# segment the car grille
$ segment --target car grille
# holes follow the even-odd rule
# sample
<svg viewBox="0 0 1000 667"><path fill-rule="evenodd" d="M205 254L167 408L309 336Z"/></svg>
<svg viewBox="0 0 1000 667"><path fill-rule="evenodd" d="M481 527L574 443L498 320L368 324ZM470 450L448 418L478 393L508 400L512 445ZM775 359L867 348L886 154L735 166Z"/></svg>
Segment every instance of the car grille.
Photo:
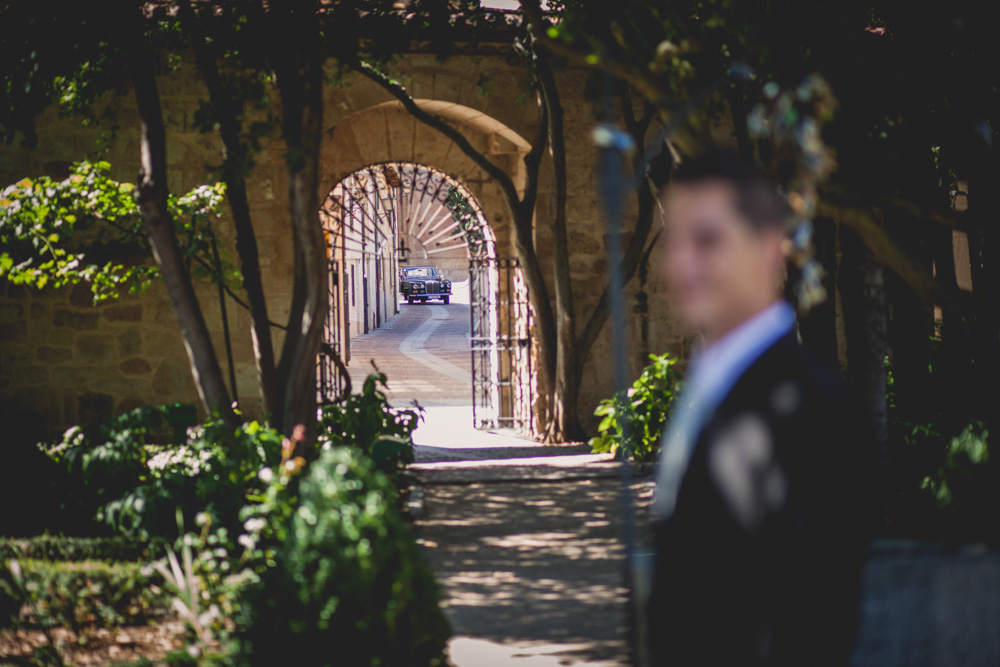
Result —
<svg viewBox="0 0 1000 667"><path fill-rule="evenodd" d="M440 293L440 283L433 281L425 282L426 294L436 294Z"/></svg>

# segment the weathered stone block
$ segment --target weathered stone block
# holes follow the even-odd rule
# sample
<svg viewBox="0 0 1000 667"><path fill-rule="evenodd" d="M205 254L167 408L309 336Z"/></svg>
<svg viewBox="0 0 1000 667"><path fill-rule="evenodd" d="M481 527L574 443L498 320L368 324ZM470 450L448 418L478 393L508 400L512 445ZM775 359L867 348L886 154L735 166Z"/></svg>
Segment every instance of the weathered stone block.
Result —
<svg viewBox="0 0 1000 667"><path fill-rule="evenodd" d="M82 425L89 425L101 422L111 417L113 408L113 400L111 396L106 394L88 392L78 397L77 402L77 421Z"/></svg>
<svg viewBox="0 0 1000 667"><path fill-rule="evenodd" d="M0 363L10 368L16 365L30 361L32 355L30 348L22 345L4 346L0 351Z"/></svg>
<svg viewBox="0 0 1000 667"><path fill-rule="evenodd" d="M76 357L79 362L100 365L106 365L115 362L115 355L111 336L102 334L83 334L76 337Z"/></svg>
<svg viewBox="0 0 1000 667"><path fill-rule="evenodd" d="M108 307L103 310L104 317L109 321L137 322L142 320L142 305L134 304L136 305L121 305Z"/></svg>
<svg viewBox="0 0 1000 667"><path fill-rule="evenodd" d="M165 300L157 304L154 319L155 323L160 324L169 324L176 323L177 320L172 307L169 301Z"/></svg>
<svg viewBox="0 0 1000 667"><path fill-rule="evenodd" d="M141 407L147 403L140 398L135 396L129 396L119 401L119 402L115 410L116 414L123 414Z"/></svg>
<svg viewBox="0 0 1000 667"><path fill-rule="evenodd" d="M150 353L159 356L165 356L174 354L178 352L183 353L183 346L181 335L177 326L163 326L146 330L142 333L146 348Z"/></svg>
<svg viewBox="0 0 1000 667"><path fill-rule="evenodd" d="M55 327L66 327L78 330L92 330L97 328L99 321L101 315L97 312L76 312L63 309L59 309L54 312L52 322Z"/></svg>
<svg viewBox="0 0 1000 667"><path fill-rule="evenodd" d="M136 378L110 378L92 383L91 388L97 391L115 396L142 394L149 395L149 385L148 380Z"/></svg>
<svg viewBox="0 0 1000 667"><path fill-rule="evenodd" d="M26 339L28 329L26 321L19 320L4 323L0 323L0 341L7 342L14 342Z"/></svg>
<svg viewBox="0 0 1000 667"><path fill-rule="evenodd" d="M43 331L48 330L51 322L49 307L46 303L32 302L29 312L29 322L33 335L37 335Z"/></svg>
<svg viewBox="0 0 1000 667"><path fill-rule="evenodd" d="M59 328L51 330L45 334L45 340L53 346L64 347L71 347L75 339L75 331L68 328Z"/></svg>
<svg viewBox="0 0 1000 667"><path fill-rule="evenodd" d="M577 231L570 231L568 234L568 243L570 254L594 254L600 252L602 248L601 242L593 236L589 234Z"/></svg>
<svg viewBox="0 0 1000 667"><path fill-rule="evenodd" d="M39 361L47 363L61 363L70 360L73 356L71 348L61 347L54 347L44 346L38 348L36 352L36 357Z"/></svg>
<svg viewBox="0 0 1000 667"><path fill-rule="evenodd" d="M75 392L69 391L71 392L65 392L62 399L63 411L62 415L64 424L73 424L78 421L77 414L77 400L78 396Z"/></svg>
<svg viewBox="0 0 1000 667"><path fill-rule="evenodd" d="M138 355L142 353L142 334L138 327L132 327L117 336L117 346L119 356L123 358Z"/></svg>
<svg viewBox="0 0 1000 667"><path fill-rule="evenodd" d="M53 369L52 378L54 384L61 387L72 386L84 386L94 380L99 379L105 375L103 369L84 367L59 367Z"/></svg>
<svg viewBox="0 0 1000 667"><path fill-rule="evenodd" d="M589 263L581 259L574 258L570 258L569 265L571 274L580 275L588 275L590 272L590 267Z"/></svg>
<svg viewBox="0 0 1000 667"><path fill-rule="evenodd" d="M29 293L27 288L22 285L8 284L7 291L7 296L12 299L26 299Z"/></svg>
<svg viewBox="0 0 1000 667"><path fill-rule="evenodd" d="M20 320L24 318L25 305L23 303L5 302L0 304L0 322L7 322Z"/></svg>
<svg viewBox="0 0 1000 667"><path fill-rule="evenodd" d="M183 394L191 391L193 383L188 365L179 359L165 359L159 364L153 379L153 391L159 396Z"/></svg>
<svg viewBox="0 0 1000 667"><path fill-rule="evenodd" d="M89 283L81 282L72 287L70 294L70 303L75 306L85 307L94 305L94 295Z"/></svg>
<svg viewBox="0 0 1000 667"><path fill-rule="evenodd" d="M152 370L148 362L140 357L132 357L123 361L118 365L121 372L127 375L140 375L150 373Z"/></svg>
<svg viewBox="0 0 1000 667"><path fill-rule="evenodd" d="M12 383L16 385L35 385L44 384L49 381L49 372L47 368L43 366L21 366L14 369Z"/></svg>

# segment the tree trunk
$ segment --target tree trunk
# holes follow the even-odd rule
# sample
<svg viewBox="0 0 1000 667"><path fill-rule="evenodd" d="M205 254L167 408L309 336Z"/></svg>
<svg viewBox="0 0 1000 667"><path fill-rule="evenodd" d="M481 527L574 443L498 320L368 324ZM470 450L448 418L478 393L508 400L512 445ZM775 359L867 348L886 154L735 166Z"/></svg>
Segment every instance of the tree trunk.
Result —
<svg viewBox="0 0 1000 667"><path fill-rule="evenodd" d="M553 175L556 198L553 220L556 317L556 356L549 428L546 437L547 441L564 442L582 439L583 435L578 421L577 404L579 385L577 374L575 345L576 341L575 319L570 271L566 214L567 194L567 172L563 117L564 113L548 54L537 41L533 41L534 64L546 109L549 152L553 163Z"/></svg>
<svg viewBox="0 0 1000 667"><path fill-rule="evenodd" d="M826 272L823 282L828 296L824 302L813 307L809 313L799 317L799 329L804 348L815 358L832 370L839 371L838 348L836 326L836 285L837 269L836 246L836 223L828 218L820 218L815 221L814 245L816 250L816 258Z"/></svg>
<svg viewBox="0 0 1000 667"><path fill-rule="evenodd" d="M534 208L533 203L522 202L514 209L515 229L515 247L525 281L528 287L529 300L532 311L539 356L539 362L536 366L540 393L547 398L546 414L539 416L543 426L540 430L544 439L551 423L554 407L551 402L554 395L556 358L556 333L551 301L535 248L533 236L533 226Z"/></svg>
<svg viewBox="0 0 1000 667"><path fill-rule="evenodd" d="M638 152L633 162L635 177L637 205L636 221L622 260L623 288L635 275L647 250L646 246L653 224L656 208L654 187L660 187L665 183L672 165L672 157L665 144L660 153L651 159L648 165L643 165L644 155ZM584 325L576 344L577 366L583 368L592 348L610 316L611 296L607 285L601 295L597 305ZM653 107L647 103L642 118L634 119L629 91L625 90L620 96L626 125L637 146L645 146L645 136L653 116Z"/></svg>
<svg viewBox="0 0 1000 667"><path fill-rule="evenodd" d="M237 420L231 406L223 375L189 274L179 251L172 221L167 205L168 195L167 183L166 138L151 51L144 37L145 28L144 21L136 21L125 28L130 49L132 79L141 123L141 171L137 193L139 208L155 259L160 269L172 307L179 324L197 390L205 410L210 418L215 415L234 425Z"/></svg>
<svg viewBox="0 0 1000 667"><path fill-rule="evenodd" d="M842 260L840 267L842 297L847 341L848 373L848 385L860 401L871 430L879 460L885 462L888 433L888 418L886 396L886 315L883 265L878 262L856 232L841 225Z"/></svg>
<svg viewBox="0 0 1000 667"><path fill-rule="evenodd" d="M995 233L997 220L1000 215L1000 195L997 185L1000 180L1000 161L995 147L991 150L979 145L971 156L968 186L968 209L982 222L983 234L969 236L973 275L973 298L977 320L975 343L977 377L970 378L968 385L978 387L977 413L995 422L1000 404L1000 383L996 380L1000 372L1000 277L997 270L997 261L1000 257L1000 234Z"/></svg>
<svg viewBox="0 0 1000 667"><path fill-rule="evenodd" d="M316 363L322 340L323 325L329 308L326 251L319 215L318 176L323 110L322 90L324 57L315 30L315 18L306 11L301 18L291 13L273 18L284 23L286 40L277 40L274 55L275 72L283 107L283 132L287 147L288 191L295 250L295 292L277 375L275 428L287 433L300 424L306 426L306 443L315 442L316 418ZM299 11L305 11L310 4L305 2ZM288 47L292 44L301 44L297 50Z"/></svg>
<svg viewBox="0 0 1000 667"><path fill-rule="evenodd" d="M885 274L887 299L891 314L888 324L888 342L891 353L893 380L893 401L902 419L915 423L927 417L936 406L932 402L931 378L928 366L931 355L930 339L933 332L933 307L925 303L895 272L889 271ZM916 257L920 256L920 248L911 243L906 250ZM951 255L951 235L950 229L946 237L948 254ZM948 282L939 269L937 278L944 283ZM928 258L924 263L930 268L931 262Z"/></svg>
<svg viewBox="0 0 1000 667"><path fill-rule="evenodd" d="M251 332L255 363L257 371L262 412L268 417L275 412L275 364L274 349L260 269L258 248L248 203L245 177L249 166L249 154L247 146L240 138L242 111L228 92L218 69L216 55L206 42L197 17L190 2L181 2L181 9L198 65L207 86L213 113L219 124L221 137L226 151L223 167L223 175L236 233L236 248L241 264L242 283L247 296L251 320Z"/></svg>

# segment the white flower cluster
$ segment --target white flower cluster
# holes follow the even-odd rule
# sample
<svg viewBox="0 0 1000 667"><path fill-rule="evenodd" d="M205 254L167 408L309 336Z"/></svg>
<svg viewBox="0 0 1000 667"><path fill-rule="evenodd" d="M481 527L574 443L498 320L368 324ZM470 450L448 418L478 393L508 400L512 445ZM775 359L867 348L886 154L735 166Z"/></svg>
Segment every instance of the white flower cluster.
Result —
<svg viewBox="0 0 1000 667"><path fill-rule="evenodd" d="M186 446L182 446L159 452L150 458L147 464L150 470L159 471L181 468L191 475L195 475L202 471L211 460L211 454L208 450L196 451Z"/></svg>

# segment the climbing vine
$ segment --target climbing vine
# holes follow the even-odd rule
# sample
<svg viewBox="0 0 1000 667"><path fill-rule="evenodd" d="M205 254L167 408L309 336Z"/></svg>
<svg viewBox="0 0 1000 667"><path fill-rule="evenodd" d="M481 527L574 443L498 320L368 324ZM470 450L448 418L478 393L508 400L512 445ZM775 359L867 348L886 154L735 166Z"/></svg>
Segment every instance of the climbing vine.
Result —
<svg viewBox="0 0 1000 667"><path fill-rule="evenodd" d="M479 218L476 211L469 202L455 186L450 186L445 202L451 213L452 218L457 224L451 236L463 235L472 255L479 255L485 246L486 241Z"/></svg>

